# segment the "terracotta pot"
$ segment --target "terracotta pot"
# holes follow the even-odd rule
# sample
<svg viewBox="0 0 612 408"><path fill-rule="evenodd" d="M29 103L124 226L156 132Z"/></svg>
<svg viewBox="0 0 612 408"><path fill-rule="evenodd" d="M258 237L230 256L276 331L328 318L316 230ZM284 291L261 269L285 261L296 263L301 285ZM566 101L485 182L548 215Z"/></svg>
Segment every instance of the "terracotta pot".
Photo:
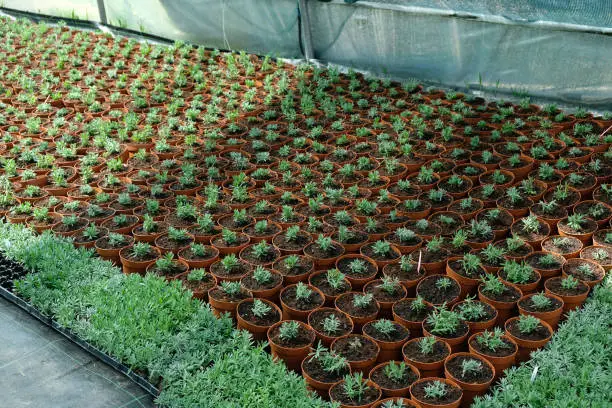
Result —
<svg viewBox="0 0 612 408"><path fill-rule="evenodd" d="M394 297L394 300L390 301L386 301L379 299L375 297L378 302L380 306L380 317L391 318L392 316L392 308L395 303L400 300L407 296L407 290L404 285L400 284L398 288L399 294ZM370 293L374 291L376 287L384 282L380 279L376 279L366 284L363 288L364 293Z"/></svg>
<svg viewBox="0 0 612 408"><path fill-rule="evenodd" d="M518 317L514 317L505 322L505 329L506 335L510 338L516 343L518 347L517 358L517 362L521 362L529 360L531 352L536 350L544 346L549 341L553 334L553 330L549 324L545 322L541 321L540 322L543 326L547 328L549 332L549 336L547 338L540 340L530 340L522 339L513 335L508 329L509 325L514 321L518 319Z"/></svg>
<svg viewBox="0 0 612 408"><path fill-rule="evenodd" d="M213 263L218 260L219 252L215 247L209 246L207 250L213 251L209 259L201 260L196 260L188 258L185 258L185 253L190 248L185 248L181 249L178 253L179 259L184 262L188 265L190 269L194 269L207 268Z"/></svg>
<svg viewBox="0 0 612 408"><path fill-rule="evenodd" d="M532 293L536 291L539 285L541 280L541 276L538 272L534 270L534 272L537 276L537 279L533 282L528 283L524 284L510 282L502 276L502 270L498 271L498 275L504 283L511 284L515 286L520 289L523 295L527 295Z"/></svg>
<svg viewBox="0 0 612 408"><path fill-rule="evenodd" d="M476 396L483 395L487 390L495 377L496 371L494 366L486 359L476 354L462 352L453 354L447 357L444 364L445 377L452 380L460 386L463 391L463 395L462 404L465 406L469 406ZM460 356L473 358L480 361L489 367L492 372L491 378L487 381L483 383L474 383L461 381L458 377L457 379L448 368L447 364L455 358Z"/></svg>
<svg viewBox="0 0 612 408"><path fill-rule="evenodd" d="M568 277L568 272L573 266L577 265L586 264L590 265L592 270L597 277L597 279L591 280L579 279L588 285L592 288L598 284L598 283L602 282L606 274L605 269L600 265L593 261L582 259L575 258L567 261L562 267L562 277Z"/></svg>
<svg viewBox="0 0 612 408"><path fill-rule="evenodd" d="M365 324L362 329L364 336L369 338L378 344L380 351L376 362L384 362L393 360L396 361L401 361L401 350L403 346L410 336L410 332L398 323L395 323L407 331L405 337L400 340L394 341L385 341L375 338L367 333L368 327L372 325L375 321L372 321Z"/></svg>
<svg viewBox="0 0 612 408"><path fill-rule="evenodd" d="M325 298L324 294L320 290L313 286L308 286L309 289L313 291L313 293L311 296L318 294L320 298L320 302L312 308L307 310L301 310L294 308L290 306L283 300L283 295L288 292L286 291L296 285L290 285L282 289L279 296L284 320L298 320L304 322L306 322L309 314L313 311L321 307L323 307Z"/></svg>
<svg viewBox="0 0 612 408"><path fill-rule="evenodd" d="M254 341L260 341L266 339L268 330L272 325L259 325L251 322L247 320L242 316L241 317L240 308L242 304L252 304L253 300L251 299L245 299L240 302L237 306L237 316L236 314L237 322L237 327L244 330L248 331L252 336ZM278 313L279 322L282 320L282 313L280 309L277 305L272 302L265 299L259 299L264 303ZM279 323L277 321L273 324Z"/></svg>
<svg viewBox="0 0 612 408"><path fill-rule="evenodd" d="M317 340L321 342L325 347L329 347L336 339L344 336L353 332L354 326L351 318L347 314L336 309L327 307L323 307L313 311L310 313L307 320L309 325L312 327L316 334ZM316 329L313 325L314 314L322 313L327 310L333 311L344 316L348 324L348 328L337 336L331 336L323 332Z"/></svg>
<svg viewBox="0 0 612 408"><path fill-rule="evenodd" d="M156 262L156 261L161 255L159 249L155 247L151 247L151 250L156 253L156 258L150 260L142 261L138 261L132 260L127 257L127 251L132 250L133 246L123 248L119 251L119 255L123 269L123 273L138 273L144 275L146 270L148 266Z"/></svg>
<svg viewBox="0 0 612 408"><path fill-rule="evenodd" d="M476 333L469 337L468 343L469 351L474 354L478 355L482 357L492 364L495 368L495 377L498 378L501 376L504 370L514 365L516 360L516 356L518 351L518 347L514 341L506 335L502 336L511 343L514 349L509 355L505 356L501 356L489 355L481 352L472 345L472 343L477 341L477 337L482 333Z"/></svg>
<svg viewBox="0 0 612 408"><path fill-rule="evenodd" d="M460 386L452 380L445 378L423 378L419 380L412 384L410 391L412 399L418 403L422 408L456 408L460 406L462 401L463 395L463 390L459 399L453 402L446 404L441 405L439 404L432 404L421 400L415 396L413 391L415 387L419 384L423 382L428 382L432 380L436 380L444 383L452 387L457 388L461 390Z"/></svg>
<svg viewBox="0 0 612 408"><path fill-rule="evenodd" d="M380 370L384 370L384 368L392 362L387 361L379 364L372 369L369 375L369 379L381 389L383 398L398 397L403 397L408 398L409 394L410 385L403 388L395 388L397 389L386 388L379 384L374 381L372 377L374 373ZM406 364L407 369L411 370L416 376L418 381L420 378L420 373L418 369L414 366L410 364Z"/></svg>
<svg viewBox="0 0 612 408"><path fill-rule="evenodd" d="M491 305L497 310L498 314L496 325L501 325L511 316L515 314L516 306L518 300L511 302L498 301L494 299L488 297L482 293L482 284L478 288L478 298L482 301ZM524 296L520 289L516 286L507 282L506 285L511 286L518 291L520 297Z"/></svg>
<svg viewBox="0 0 612 408"><path fill-rule="evenodd" d="M464 321L468 324L469 330L469 335L485 331L486 330L492 329L495 325L497 321L499 312L494 307L489 304L485 304L488 306L494 311L494 316L487 320L474 322L466 320ZM462 301L452 306L452 310L460 309L460 305L465 302Z"/></svg>
<svg viewBox="0 0 612 408"><path fill-rule="evenodd" d="M353 315L347 311L342 309L339 305L343 302L343 298L352 297L357 294L362 294L358 292L349 292L339 296L334 302L335 308L345 313L350 317L353 322L354 326L354 330L356 333L360 333L363 326L367 323L376 319L380 310L380 306L376 300L372 300L376 306L376 311L365 316L359 316Z"/></svg>
<svg viewBox="0 0 612 408"><path fill-rule="evenodd" d="M266 299L274 302L278 302L278 297L280 292L283 287L283 280L282 276L277 272L272 270L271 273L275 274L280 276L280 280L277 284L270 288L260 289L247 288L252 294L254 298ZM251 272L241 278L241 283L243 287L246 287L244 283L245 279L249 278L249 275L252 275L252 272Z"/></svg>
<svg viewBox="0 0 612 408"><path fill-rule="evenodd" d="M561 293L556 292L551 289L553 287L552 284L555 281L563 279L562 277L556 277L549 279L544 283L545 293L556 296L563 300L564 304L563 307L563 311L566 312L573 310L579 307L583 304L587 297L590 291L590 286L584 283L582 283L585 287L584 292L574 295L565 295Z"/></svg>
<svg viewBox="0 0 612 408"><path fill-rule="evenodd" d="M465 343L469 335L469 325L467 331L462 335L458 337L443 337L439 335L435 335L431 333L426 329L425 325L427 324L425 320L423 323L423 332L424 336L432 336L447 343L450 347L452 352L455 353L461 351L465 349Z"/></svg>
<svg viewBox="0 0 612 408"><path fill-rule="evenodd" d="M572 240L580 244L577 250L570 252L561 252L554 246L553 241L555 238L559 238L562 236L550 236L542 242L542 250L548 252L554 253L564 257L566 260L570 259L577 258L584 245L578 238L567 236L563 237Z"/></svg>
<svg viewBox="0 0 612 408"><path fill-rule="evenodd" d="M416 342L420 341L422 338L414 338L410 340L403 346L402 351L403 358L405 362L414 366L418 369L421 374L421 378L441 376L443 372L443 367L446 357L452 353L450 345L442 340L437 340L442 342L447 349L448 353L443 359L437 361L429 362L422 362L411 359L407 356L405 351L406 345Z"/></svg>
<svg viewBox="0 0 612 408"><path fill-rule="evenodd" d="M349 356L345 356L349 363L351 368L352 372L359 371L363 373L366 377L374 366L375 366L380 349L377 343L365 337L358 334L350 334L345 336L338 338L331 343L330 350L336 352L335 348L339 342L350 337L355 338L367 339L369 341L376 347L376 352L374 356L370 358L363 360L355 360Z"/></svg>
<svg viewBox="0 0 612 408"><path fill-rule="evenodd" d="M301 372L308 387L312 388L317 394L323 398L327 398L329 395L329 389L334 385L342 381L342 378L338 381L330 382L326 382L318 380L312 377L308 371L305 364L309 359L305 358L301 364ZM348 371L350 372L350 367L348 367Z"/></svg>
<svg viewBox="0 0 612 408"><path fill-rule="evenodd" d="M360 405L348 405L342 404L338 400L339 408L369 408L373 406L381 397L382 393L378 386L373 383L369 381L367 383L369 387L374 388L378 391L378 398L373 402L367 403ZM332 401L336 401L332 398L334 388L343 386L345 380L335 384L331 387L329 391L330 398Z"/></svg>
<svg viewBox="0 0 612 408"><path fill-rule="evenodd" d="M543 321L547 323L555 330L556 330L559 321L563 312L563 300L560 298L551 294L547 295L558 300L560 303L559 307L555 310L542 312L530 311L525 308L520 304L533 296L533 294L522 297L517 303L518 308L521 315L530 315L534 316Z"/></svg>
<svg viewBox="0 0 612 408"><path fill-rule="evenodd" d="M208 292L209 303L211 307L214 314L218 317L225 313L229 313L229 314L235 321L237 307L241 300L237 301L229 301L221 299L218 299L210 295L218 288L213 286ZM249 292L247 298L252 297ZM246 290L243 292L248 293Z"/></svg>
<svg viewBox="0 0 612 408"><path fill-rule="evenodd" d="M447 260L446 270L446 274L453 279L458 282L461 287L461 292L460 297L464 299L467 295L475 293L480 282L481 282L479 277L474 278L470 278L462 275L458 273L452 268L451 263L457 260L462 258L458 257L452 257Z"/></svg>
<svg viewBox="0 0 612 408"><path fill-rule="evenodd" d="M402 402L403 406L411 408L421 408L421 406L416 402L408 398L402 397L390 397L392 398L387 398L380 400L371 407L374 408L383 408L387 406L392 403L399 404L397 403Z"/></svg>
<svg viewBox="0 0 612 408"><path fill-rule="evenodd" d="M368 276L360 277L351 276L347 274L346 279L350 282L352 289L357 291L362 290L365 285L374 280L378 271L378 266L376 262L372 259L364 255L358 254L347 254L340 257L336 260L335 266L337 269L341 269L338 266L341 261L348 259L360 259L374 266L373 267L377 271Z"/></svg>

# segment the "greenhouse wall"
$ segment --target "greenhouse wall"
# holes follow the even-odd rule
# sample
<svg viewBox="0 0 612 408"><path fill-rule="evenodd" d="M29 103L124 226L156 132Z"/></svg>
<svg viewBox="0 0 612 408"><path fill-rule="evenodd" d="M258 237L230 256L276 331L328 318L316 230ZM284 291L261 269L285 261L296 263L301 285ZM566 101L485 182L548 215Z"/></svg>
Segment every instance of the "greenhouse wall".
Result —
<svg viewBox="0 0 612 408"><path fill-rule="evenodd" d="M289 58L304 57L304 45L311 45L314 58L323 63L333 63L399 79L415 78L442 85L518 96L529 95L602 109L612 109L612 10L609 0L511 0L413 0L373 0L347 4L343 0L321 1L307 0L308 9L299 12L297 0L4 0L5 7L65 17L75 16L176 40L182 40L217 48L240 50ZM103 13L98 13L98 3L103 3ZM310 28L310 38L303 36Z"/></svg>

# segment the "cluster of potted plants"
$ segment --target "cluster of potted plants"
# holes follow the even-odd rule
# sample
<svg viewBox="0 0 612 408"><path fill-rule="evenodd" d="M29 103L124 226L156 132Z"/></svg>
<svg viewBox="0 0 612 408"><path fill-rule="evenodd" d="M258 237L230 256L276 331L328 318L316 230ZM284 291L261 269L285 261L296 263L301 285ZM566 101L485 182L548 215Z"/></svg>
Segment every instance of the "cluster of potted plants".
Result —
<svg viewBox="0 0 612 408"><path fill-rule="evenodd" d="M419 404L423 406L465 403L486 390L493 379L548 341L564 312L579 306L612 264L612 169L610 116L596 117L581 110L569 115L550 105L541 108L530 103L488 102L473 96L365 77L352 71L347 74L248 55L205 50L177 43L167 48L68 30L60 26L32 33L40 42L14 35L1 45L8 57L1 70L0 172L3 179L0 212L8 221L72 238L76 246L93 248L99 256L121 266L125 273L154 274L179 281L218 313L228 313L257 340L269 340L272 353L304 376L314 390L346 406L371 405L383 398L407 398L386 404Z"/></svg>

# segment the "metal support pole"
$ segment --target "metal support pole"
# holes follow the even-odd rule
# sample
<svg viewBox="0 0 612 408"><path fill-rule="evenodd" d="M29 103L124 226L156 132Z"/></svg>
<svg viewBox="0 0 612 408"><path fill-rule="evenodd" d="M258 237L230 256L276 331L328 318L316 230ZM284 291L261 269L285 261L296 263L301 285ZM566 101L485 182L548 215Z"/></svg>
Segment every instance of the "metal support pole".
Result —
<svg viewBox="0 0 612 408"><path fill-rule="evenodd" d="M105 25L108 24L105 7L104 2L104 0L97 0L98 10L99 11L100 23L105 24Z"/></svg>
<svg viewBox="0 0 612 408"><path fill-rule="evenodd" d="M314 59L314 54L312 40L312 35L311 28L309 11L308 7L307 0L298 0L299 14L298 18L302 19L301 20L301 32L298 34L302 36L303 42L304 52L306 60Z"/></svg>

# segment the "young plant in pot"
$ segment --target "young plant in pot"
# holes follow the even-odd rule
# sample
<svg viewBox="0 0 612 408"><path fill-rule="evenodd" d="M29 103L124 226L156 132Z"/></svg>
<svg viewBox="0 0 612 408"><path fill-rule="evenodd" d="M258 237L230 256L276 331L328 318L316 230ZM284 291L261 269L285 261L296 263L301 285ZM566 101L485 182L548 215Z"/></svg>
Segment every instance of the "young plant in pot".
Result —
<svg viewBox="0 0 612 408"><path fill-rule="evenodd" d="M487 274L483 279L478 288L479 300L489 304L497 309L498 315L496 324L503 324L510 316L515 315L516 303L523 295L519 288L509 283L503 281L495 275Z"/></svg>
<svg viewBox="0 0 612 408"><path fill-rule="evenodd" d="M350 364L352 372L361 372L365 374L369 373L376 363L380 349L378 345L374 340L359 334L351 334L337 339L331 344L330 349L334 352L346 358Z"/></svg>
<svg viewBox="0 0 612 408"><path fill-rule="evenodd" d="M402 299L406 296L407 292L406 288L401 283L399 279L384 275L381 279L374 280L365 285L363 289L364 293L372 293L374 297L380 306L380 315L383 317L392 317L392 307L394 303Z"/></svg>
<svg viewBox="0 0 612 408"><path fill-rule="evenodd" d="M104 228L98 227L94 224L91 224L83 230L80 234L73 235L73 242L76 247L83 247L90 248L94 247L95 241L102 237L107 235L109 231Z"/></svg>
<svg viewBox="0 0 612 408"><path fill-rule="evenodd" d="M177 259L174 259L174 255L172 252L168 252L162 256L153 263L148 265L146 271L153 273L159 276L164 277L169 280L174 279L179 275L186 272L189 268L187 264Z"/></svg>
<svg viewBox="0 0 612 408"><path fill-rule="evenodd" d="M495 245L505 250L505 258L508 260L522 260L530 254L534 252L533 247L519 237L511 236L504 240L498 241L493 245Z"/></svg>
<svg viewBox="0 0 612 408"><path fill-rule="evenodd" d="M404 343L408 340L410 333L405 327L398 323L387 319L380 319L366 323L362 329L365 336L375 341L378 345L380 349L378 357L378 362L382 362L392 360L401 360L401 350Z"/></svg>
<svg viewBox="0 0 612 408"><path fill-rule="evenodd" d="M582 214L576 213L558 221L557 227L560 235L565 236L574 237L580 240L584 244L589 242L594 232L597 230L598 226L596 222Z"/></svg>
<svg viewBox="0 0 612 408"><path fill-rule="evenodd" d="M119 253L121 249L131 246L134 241L133 237L114 233L110 233L106 236L103 236L95 241L95 245L96 251L101 258L111 261L117 264L120 262Z"/></svg>
<svg viewBox="0 0 612 408"><path fill-rule="evenodd" d="M507 210L515 219L527 215L530 207L533 205L533 201L527 197L523 196L518 188L514 186L507 189L504 197L497 200L497 205L501 208Z"/></svg>
<svg viewBox="0 0 612 408"><path fill-rule="evenodd" d="M235 319L237 307L240 302L245 299L251 298L252 296L246 289L242 288L239 282L230 282L226 281L219 284L219 285L209 289L208 294L209 302L214 313L219 317L224 313L229 313L231 317Z"/></svg>
<svg viewBox="0 0 612 408"><path fill-rule="evenodd" d="M486 271L481 264L480 258L474 254L469 253L460 258L452 258L448 260L446 271L447 275L457 281L461 286L461 295L463 298L467 294L473 294L481 279L485 275Z"/></svg>
<svg viewBox="0 0 612 408"><path fill-rule="evenodd" d="M295 225L288 228L284 233L280 233L274 236L272 243L280 250L282 255L295 254L301 253L306 246L311 243L313 239L311 234L301 230L299 226Z"/></svg>
<svg viewBox="0 0 612 408"><path fill-rule="evenodd" d="M172 227L169 227L167 233L160 236L155 239L155 245L162 251L167 252L171 252L177 254L183 249L188 247L194 241L194 237L185 230Z"/></svg>
<svg viewBox="0 0 612 408"><path fill-rule="evenodd" d="M469 325L463 320L462 316L459 312L446 309L446 304L436 309L423 321L423 333L427 336L432 335L448 343L453 352L459 351L466 339L469 333Z"/></svg>
<svg viewBox="0 0 612 408"><path fill-rule="evenodd" d="M405 343L402 349L402 353L405 361L418 368L421 374L421 378L438 376L442 374L444 360L451 354L451 347L444 341L431 336L423 337L414 338Z"/></svg>
<svg viewBox="0 0 612 408"><path fill-rule="evenodd" d="M284 284L293 284L302 281L307 281L310 274L314 268L314 261L309 257L301 255L288 255L279 259L272 264L272 269L279 272L283 277Z"/></svg>
<svg viewBox="0 0 612 408"><path fill-rule="evenodd" d="M276 301L282 288L283 278L281 274L275 271L270 271L262 266L258 266L252 271L247 273L240 281L242 286L253 294L253 297L265 299L272 301Z"/></svg>
<svg viewBox="0 0 612 408"><path fill-rule="evenodd" d="M154 243L155 239L167 231L167 224L161 222L155 221L153 217L148 214L144 214L143 220L142 224L134 226L131 231L136 241L141 242Z"/></svg>
<svg viewBox="0 0 612 408"><path fill-rule="evenodd" d="M308 323L315 331L317 338L324 346L329 347L335 339L351 334L354 328L353 323L349 316L342 312L334 308L324 307L315 310L310 313L308 317Z"/></svg>
<svg viewBox="0 0 612 408"><path fill-rule="evenodd" d="M583 249L580 254L580 258L589 260L593 261L608 270L612 267L612 248L606 247L602 247L590 246Z"/></svg>
<svg viewBox="0 0 612 408"><path fill-rule="evenodd" d="M380 306L371 293L366 294L355 292L349 292L338 297L335 301L335 305L337 309L347 314L351 319L353 321L356 332L360 332L363 325L375 319L379 312Z"/></svg>
<svg viewBox="0 0 612 408"><path fill-rule="evenodd" d="M413 254L407 256L405 255L401 257L399 262L386 265L383 269L383 275L398 279L407 291L406 296L414 296L416 287L420 281L424 277L426 272L424 268L418 268L419 265L412 259Z"/></svg>
<svg viewBox="0 0 612 408"><path fill-rule="evenodd" d="M212 237L210 242L212 246L218 250L220 254L224 255L227 254L237 254L249 245L250 239L247 235L241 232L236 232L226 228L223 228L221 233Z"/></svg>
<svg viewBox="0 0 612 408"><path fill-rule="evenodd" d="M422 323L426 316L434 309L432 305L424 301L420 296L416 298L405 298L393 304L392 311L394 320L410 330L412 337L422 335Z"/></svg>
<svg viewBox="0 0 612 408"><path fill-rule="evenodd" d="M562 314L564 305L561 299L553 295L542 293L535 293L522 297L518 302L518 308L521 315L532 315L549 324L555 330Z"/></svg>
<svg viewBox="0 0 612 408"><path fill-rule="evenodd" d="M373 280L378 271L377 265L372 259L362 255L349 254L340 257L336 263L336 268L345 275L354 290L361 290L365 284Z"/></svg>
<svg viewBox="0 0 612 408"><path fill-rule="evenodd" d="M266 340L267 330L273 325L281 321L282 317L282 312L274 303L268 300L255 298L242 300L237 307L237 328L245 330L251 333L254 341Z"/></svg>
<svg viewBox="0 0 612 408"><path fill-rule="evenodd" d="M240 258L251 265L256 265L267 266L271 264L280 257L280 251L276 248L264 240L254 244L249 245L240 252Z"/></svg>
<svg viewBox="0 0 612 408"><path fill-rule="evenodd" d="M382 268L387 264L391 263L400 258L401 254L399 250L395 247L391 245L388 241L380 240L375 242L362 246L360 250L360 254L365 257L373 260Z"/></svg>
<svg viewBox="0 0 612 408"><path fill-rule="evenodd" d="M555 277L548 279L544 284L546 294L547 293L562 299L563 303L563 311L566 312L580 307L584 302L590 290L590 286L570 275L566 277Z"/></svg>
<svg viewBox="0 0 612 408"><path fill-rule="evenodd" d="M333 268L326 271L320 271L316 272L309 277L309 283L321 291L325 297L325 304L329 306L334 305L335 299L344 293L350 292L352 288L350 283L343 273L336 268Z"/></svg>
<svg viewBox="0 0 612 408"><path fill-rule="evenodd" d="M60 222L54 225L51 229L51 231L57 234L65 237L72 236L80 232L88 225L88 221L86 219L77 217L76 215L69 215L63 217Z"/></svg>
<svg viewBox="0 0 612 408"><path fill-rule="evenodd" d="M275 324L268 329L267 335L273 357L278 358L284 361L288 368L296 371L301 369L302 362L308 355L315 340L315 334L311 327L300 321L292 320L285 320Z"/></svg>
<svg viewBox="0 0 612 408"><path fill-rule="evenodd" d="M409 389L412 384L420 378L420 374L417 368L404 362L392 361L388 361L378 365L370 372L369 379L374 383L382 390L382 394L384 398L393 397L405 397L409 396Z"/></svg>
<svg viewBox="0 0 612 408"><path fill-rule="evenodd" d="M566 259L570 259L578 257L583 247L583 242L576 237L566 236L551 236L542 242L542 250L548 252L564 257Z"/></svg>
<svg viewBox="0 0 612 408"><path fill-rule="evenodd" d="M524 295L534 292L539 284L541 277L539 273L530 266L524 262L519 263L513 260L507 260L503 267L498 273L498 275L504 282L512 284L519 288Z"/></svg>
<svg viewBox="0 0 612 408"><path fill-rule="evenodd" d="M345 250L339 243L333 241L330 237L326 237L320 234L316 241L308 245L304 249L304 254L310 257L313 261L316 267L328 267L336 262L336 260L344 254Z"/></svg>
<svg viewBox="0 0 612 408"><path fill-rule="evenodd" d="M260 220L244 228L242 232L248 236L251 244L255 244L264 241L273 239L276 235L280 233L282 229L278 224L264 219L265 220Z"/></svg>
<svg viewBox="0 0 612 408"><path fill-rule="evenodd" d="M137 242L131 247L122 249L119 253L124 273L138 273L144 275L145 272L148 266L155 262L161 255L160 250L144 242Z"/></svg>
<svg viewBox="0 0 612 408"><path fill-rule="evenodd" d="M463 395L462 404L470 404L476 396L484 394L487 390L495 377L495 367L486 359L476 354L462 352L453 354L447 358L444 364L445 370L445 377L450 379L460 386L463 391Z"/></svg>
<svg viewBox="0 0 612 408"><path fill-rule="evenodd" d="M414 256L413 259L418 259L418 263L426 270L427 274L440 274L444 272L447 260L450 252L442 246L444 240L440 237L432 237L426 244L424 248L418 250L419 254Z"/></svg>
<svg viewBox="0 0 612 408"><path fill-rule="evenodd" d="M448 211L441 211L431 215L428 217L428 221L432 222L438 225L441 230L440 234L443 236L450 236L460 229L465 226L465 221L460 214L449 209ZM391 241L391 242L396 244L395 242Z"/></svg>
<svg viewBox="0 0 612 408"><path fill-rule="evenodd" d="M219 251L215 248L210 246L199 243L193 243L188 247L181 250L178 254L180 259L189 265L190 268L206 268L216 261L219 255Z"/></svg>
<svg viewBox="0 0 612 408"><path fill-rule="evenodd" d="M511 228L511 233L515 236L517 236L529 244L536 250L540 250L542 241L549 236L551 229L550 225L542 220L533 215L528 216L516 221Z"/></svg>
<svg viewBox="0 0 612 408"><path fill-rule="evenodd" d="M531 315L520 315L522 316L510 318L505 324L505 329L506 335L512 339L518 346L517 359L517 363L528 360L531 352L544 346L550 339L554 331L549 324Z"/></svg>
<svg viewBox="0 0 612 408"><path fill-rule="evenodd" d="M185 274L180 275L178 278L183 282L183 286L193 293L193 297L208 303L208 291L217 284L216 279L209 273L205 270L200 268L198 269L194 269L189 271Z"/></svg>
<svg viewBox="0 0 612 408"><path fill-rule="evenodd" d="M381 390L374 384L370 381L364 380L362 372L358 372L351 375L346 375L342 381L332 386L329 391L329 395L332 402L337 403L342 408L352 408L350 407L366 408L370 407L381 398L382 394Z"/></svg>
<svg viewBox="0 0 612 408"><path fill-rule="evenodd" d="M455 201L448 206L448 210L461 215L462 219L465 221L472 219L476 214L476 213L484 208L484 204L482 201L472 197L468 197L460 200Z"/></svg>
<svg viewBox="0 0 612 408"><path fill-rule="evenodd" d="M231 253L213 263L210 267L210 273L216 278L217 282L232 281L239 281L248 273L253 269L251 265L244 261L238 258L235 254Z"/></svg>
<svg viewBox="0 0 612 408"><path fill-rule="evenodd" d="M413 400L417 402L422 408L456 408L460 406L463 396L463 392L459 385L450 379L433 377L431 378L423 378L413 383L410 389L410 394Z"/></svg>
<svg viewBox="0 0 612 408"><path fill-rule="evenodd" d="M325 398L329 396L329 389L335 384L339 383L347 375L351 372L350 367L347 360L343 357L330 351L319 342L316 348L308 354L307 358L303 360L301 367L304 378L307 384L315 390L320 396Z"/></svg>
<svg viewBox="0 0 612 408"><path fill-rule="evenodd" d="M323 306L325 301L324 295L317 289L313 286L298 282L297 284L288 286L283 289L280 294L280 301L283 313L283 318L288 319L306 321L309 313Z"/></svg>
<svg viewBox="0 0 612 408"><path fill-rule="evenodd" d="M570 276L570 275L589 285L591 288L602 281L606 274L605 269L600 265L593 261L575 258L567 261L562 267L562 277Z"/></svg>
<svg viewBox="0 0 612 408"><path fill-rule="evenodd" d="M421 406L416 403L410 399L400 397L390 397L392 398L387 398L380 400L371 407L373 408L417 408Z"/></svg>
<svg viewBox="0 0 612 408"><path fill-rule="evenodd" d="M560 255L549 252L545 252L539 251L540 252L535 252L526 257L525 262L541 275L542 280L545 280L551 277L559 275L561 271L562 265L566 262L565 258Z"/></svg>
<svg viewBox="0 0 612 408"><path fill-rule="evenodd" d="M497 246L493 244L489 244L486 248L482 249L477 252L482 265L488 273L496 274L498 270L500 270L506 260L505 256L506 252L506 249L500 246Z"/></svg>
<svg viewBox="0 0 612 408"><path fill-rule="evenodd" d="M346 252L354 252L358 250L364 243L368 241L368 235L365 231L359 230L350 229L344 225L340 225L336 231L332 234L331 238L341 244L344 248Z"/></svg>
<svg viewBox="0 0 612 408"><path fill-rule="evenodd" d="M561 206L554 200L547 202L541 201L534 205L530 209L530 213L548 224L552 232L556 231L556 228L559 221L564 218L568 216L567 208Z"/></svg>
<svg viewBox="0 0 612 408"><path fill-rule="evenodd" d="M490 362L495 369L495 378L500 377L505 369L512 367L515 363L518 350L518 346L511 338L504 334L503 329L496 327L491 331L486 331L478 333L472 335L468 341L469 351L484 358Z"/></svg>
<svg viewBox="0 0 612 408"><path fill-rule="evenodd" d="M426 276L417 286L416 292L418 296L422 297L425 301L435 306L439 306L445 304L450 306L458 302L461 292L461 286L456 280L448 276L436 274L437 275Z"/></svg>
<svg viewBox="0 0 612 408"><path fill-rule="evenodd" d="M494 326L496 322L498 314L497 310L494 307L487 303L477 300L473 297L468 296L462 301L453 306L452 310L459 312L470 328L470 334L480 332L488 329Z"/></svg>

